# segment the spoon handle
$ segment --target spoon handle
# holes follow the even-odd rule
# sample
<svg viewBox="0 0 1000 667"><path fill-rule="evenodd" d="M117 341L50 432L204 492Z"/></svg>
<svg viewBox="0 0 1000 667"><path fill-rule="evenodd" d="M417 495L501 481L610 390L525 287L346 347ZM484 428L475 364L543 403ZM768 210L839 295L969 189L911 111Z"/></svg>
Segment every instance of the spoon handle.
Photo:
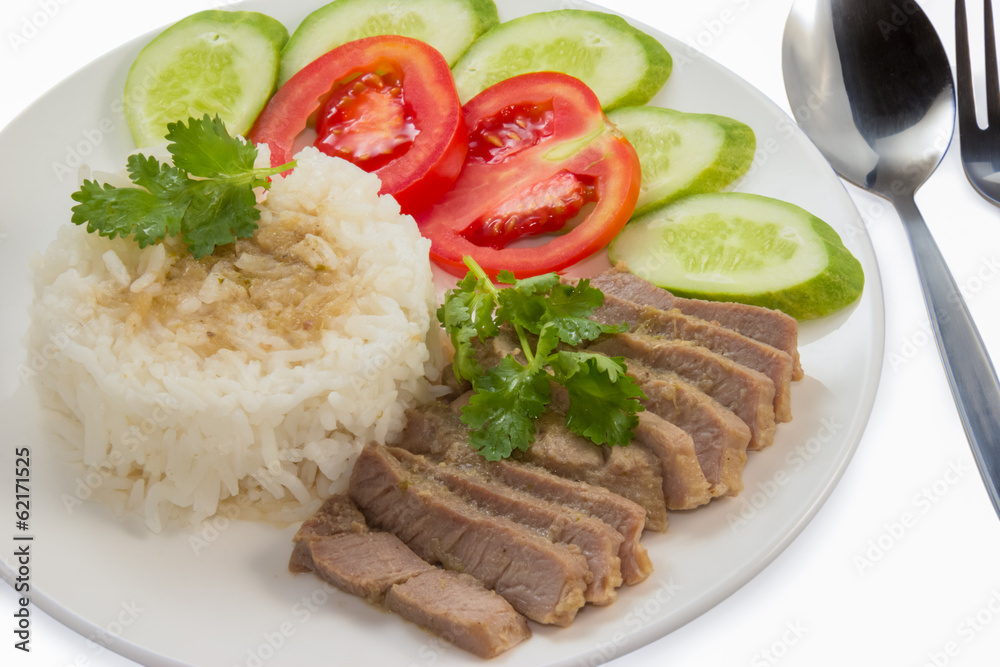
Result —
<svg viewBox="0 0 1000 667"><path fill-rule="evenodd" d="M912 197L898 197L893 201L901 217L910 240L926 304L945 370L964 428L981 475L995 509L1000 514L1000 399L1000 384L988 353L954 279L944 259Z"/></svg>

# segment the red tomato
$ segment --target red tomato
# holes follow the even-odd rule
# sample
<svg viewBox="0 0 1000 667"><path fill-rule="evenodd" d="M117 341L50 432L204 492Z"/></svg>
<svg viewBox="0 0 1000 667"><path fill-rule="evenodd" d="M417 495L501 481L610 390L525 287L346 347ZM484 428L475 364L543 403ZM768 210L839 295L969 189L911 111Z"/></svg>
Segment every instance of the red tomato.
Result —
<svg viewBox="0 0 1000 667"><path fill-rule="evenodd" d="M299 71L275 94L256 121L249 138L256 143L269 143L273 167L291 161L294 143L315 116L316 146L325 152L348 160L381 177L383 194L392 194L407 214L430 206L455 181L467 152L467 132L451 73L444 58L432 46L408 37L389 35L360 39L335 48Z"/></svg>
<svg viewBox="0 0 1000 667"><path fill-rule="evenodd" d="M461 277L467 270L461 258L469 254L491 276L506 268L520 278L561 270L599 251L620 231L630 217L639 194L640 168L635 150L603 114L597 96L580 80L562 73L546 72L515 76L488 88L469 101L463 109L469 130L469 149L462 172L450 190L434 205L415 216L423 234L432 241L431 256L441 267ZM523 239L537 237L529 247ZM542 234L559 234L545 239Z"/></svg>

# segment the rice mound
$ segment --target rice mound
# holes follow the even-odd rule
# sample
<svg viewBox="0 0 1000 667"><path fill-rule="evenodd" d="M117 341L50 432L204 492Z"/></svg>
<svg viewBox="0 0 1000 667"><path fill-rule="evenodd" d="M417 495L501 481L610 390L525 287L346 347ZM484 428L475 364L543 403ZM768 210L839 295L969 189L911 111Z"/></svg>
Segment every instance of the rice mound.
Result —
<svg viewBox="0 0 1000 667"><path fill-rule="evenodd" d="M141 249L130 239L107 239L67 223L35 266L35 293L28 336L29 356L46 359L34 378L42 403L69 444L69 456L103 480L93 492L122 512L137 512L153 532L182 519L196 522L234 508L240 517L296 522L312 514L322 498L341 488L355 456L367 441L387 442L402 430L405 410L433 397L432 382L439 376L441 353L433 318L435 302L428 242L390 196L379 196L380 180L347 162L306 147L297 157L298 166L287 178L276 177L262 204L258 234L197 263L176 239Z"/></svg>

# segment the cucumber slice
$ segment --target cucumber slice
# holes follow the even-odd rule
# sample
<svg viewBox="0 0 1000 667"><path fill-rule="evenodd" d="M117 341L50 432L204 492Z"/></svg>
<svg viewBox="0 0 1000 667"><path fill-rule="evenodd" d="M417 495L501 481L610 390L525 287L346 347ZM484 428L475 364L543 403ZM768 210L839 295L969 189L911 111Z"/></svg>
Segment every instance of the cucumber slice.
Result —
<svg viewBox="0 0 1000 667"><path fill-rule="evenodd" d="M863 291L864 275L859 261L845 248L838 234L826 223L798 206L772 198L742 193L714 193L686 197L632 220L608 247L611 262L624 262L628 270L680 296L720 301L734 301L778 309L800 320L822 317L853 303Z"/></svg>
<svg viewBox="0 0 1000 667"><path fill-rule="evenodd" d="M393 34L411 37L426 42L442 53L449 66L453 65L477 37L499 23L497 8L492 0L409 0L405 3L398 0L336 0L310 13L295 30L282 53L278 85L282 85L298 71L321 55L346 42L377 35Z"/></svg>
<svg viewBox="0 0 1000 667"><path fill-rule="evenodd" d="M642 173L641 187L634 217L682 196L720 191L746 173L753 161L756 145L755 134L749 126L728 117L709 114L693 114L659 107L643 106L610 110L607 115L634 147L638 155Z"/></svg>
<svg viewBox="0 0 1000 667"><path fill-rule="evenodd" d="M288 37L287 29L277 20L258 12L206 10L187 17L167 28L142 49L129 70L124 91L124 112L136 144L141 147L162 143L167 132L167 123L218 114L231 134L246 134L275 88L280 52Z"/></svg>
<svg viewBox="0 0 1000 667"><path fill-rule="evenodd" d="M559 71L581 79L596 93L604 109L646 104L668 79L672 68L672 59L666 49L652 37L630 25L620 16L594 11L564 9L527 15L501 24L478 38L452 69L460 99L464 103L486 88L504 79L524 73L542 71Z"/></svg>

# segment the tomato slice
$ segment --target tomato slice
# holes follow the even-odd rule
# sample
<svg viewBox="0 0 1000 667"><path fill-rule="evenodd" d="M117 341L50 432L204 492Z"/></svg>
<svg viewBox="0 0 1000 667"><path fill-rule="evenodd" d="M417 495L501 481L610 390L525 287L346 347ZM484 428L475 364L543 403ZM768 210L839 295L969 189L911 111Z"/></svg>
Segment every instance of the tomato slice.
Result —
<svg viewBox="0 0 1000 667"><path fill-rule="evenodd" d="M431 258L446 270L461 277L467 270L462 258L469 254L490 276L507 269L520 278L564 269L604 248L629 219L639 195L640 167L635 150L603 114L597 96L581 81L563 73L543 72L511 77L481 92L462 108L469 130L469 146L465 164L458 179L436 204L414 216L423 234L432 241Z"/></svg>
<svg viewBox="0 0 1000 667"><path fill-rule="evenodd" d="M560 232L569 220L575 217L586 203L597 201L597 191L592 178L579 176L564 170L529 187L512 198L501 203L494 209L476 218L470 226L460 232L461 236L476 245L501 249L522 237Z"/></svg>
<svg viewBox="0 0 1000 667"><path fill-rule="evenodd" d="M298 72L273 96L250 131L249 140L270 145L272 165L279 166L291 160L296 140L311 124L316 128L316 147L328 154L344 158L379 176L382 183L381 193L394 195L404 213L412 213L429 207L450 187L460 173L468 146L468 134L450 70L440 53L424 42L403 36L385 35L361 39L336 47Z"/></svg>
<svg viewBox="0 0 1000 667"><path fill-rule="evenodd" d="M391 64L386 64L384 73L369 72L335 86L319 113L316 123L317 138L314 145L327 154L346 159L368 171L375 171L403 155L411 147L418 132L412 107L403 96L402 78Z"/></svg>

